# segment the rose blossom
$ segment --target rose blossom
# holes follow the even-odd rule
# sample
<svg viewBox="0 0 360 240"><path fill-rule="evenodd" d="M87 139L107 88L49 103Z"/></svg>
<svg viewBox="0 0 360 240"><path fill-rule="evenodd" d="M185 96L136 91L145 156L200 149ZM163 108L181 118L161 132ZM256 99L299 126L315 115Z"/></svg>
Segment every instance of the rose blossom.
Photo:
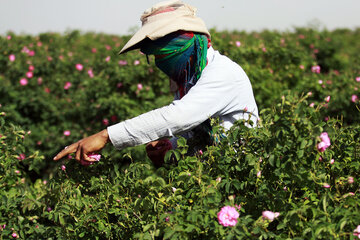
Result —
<svg viewBox="0 0 360 240"><path fill-rule="evenodd" d="M9 59L11 62L15 61L16 58L14 54L10 54L12 55L9 55Z"/></svg>
<svg viewBox="0 0 360 240"><path fill-rule="evenodd" d="M358 102L358 98L357 95L352 95L351 97L351 101L355 103L357 100Z"/></svg>
<svg viewBox="0 0 360 240"><path fill-rule="evenodd" d="M89 77L92 78L94 77L94 75L92 71L92 69L89 69L87 73L88 73Z"/></svg>
<svg viewBox="0 0 360 240"><path fill-rule="evenodd" d="M75 66L78 71L82 71L83 69L83 65L78 63L78 64L75 65Z"/></svg>
<svg viewBox="0 0 360 240"><path fill-rule="evenodd" d="M140 61L139 60L135 60L134 63L134 65L139 65L140 63Z"/></svg>
<svg viewBox="0 0 360 240"><path fill-rule="evenodd" d="M96 162L100 161L101 157L101 155L100 154L96 154L92 153L88 155L86 155L90 158L96 161ZM94 162L83 160L82 161L81 159L80 164L84 166L88 166L94 164Z"/></svg>
<svg viewBox="0 0 360 240"><path fill-rule="evenodd" d="M320 66L318 65L314 66L312 66L311 71L314 73L318 73L319 74L321 70Z"/></svg>
<svg viewBox="0 0 360 240"><path fill-rule="evenodd" d="M142 90L143 88L143 86L140 82L138 85L137 83L137 88L138 90Z"/></svg>
<svg viewBox="0 0 360 240"><path fill-rule="evenodd" d="M330 140L328 136L327 132L322 132L324 133L321 133L320 137L321 141L318 145L317 147L320 152L323 152L331 145Z"/></svg>
<svg viewBox="0 0 360 240"><path fill-rule="evenodd" d="M34 66L33 65L29 65L28 71L29 70L31 73L34 69Z"/></svg>
<svg viewBox="0 0 360 240"><path fill-rule="evenodd" d="M66 170L66 166L64 165L62 165L61 168L62 171L65 171Z"/></svg>
<svg viewBox="0 0 360 240"><path fill-rule="evenodd" d="M267 219L271 221L272 221L280 215L280 213L278 212L267 211L263 211L262 214L263 218Z"/></svg>
<svg viewBox="0 0 360 240"><path fill-rule="evenodd" d="M239 216L239 214L234 207L228 206L224 206L217 215L218 216L218 220L220 224L226 227L230 226L234 226L237 224Z"/></svg>
<svg viewBox="0 0 360 240"><path fill-rule="evenodd" d="M324 183L323 187L326 188L330 188L330 185L326 183Z"/></svg>
<svg viewBox="0 0 360 240"><path fill-rule="evenodd" d="M33 73L31 72L27 72L26 75L27 78L32 78L33 77Z"/></svg>
<svg viewBox="0 0 360 240"><path fill-rule="evenodd" d="M354 178L351 176L349 176L348 179L348 183L351 184L354 182Z"/></svg>
<svg viewBox="0 0 360 240"><path fill-rule="evenodd" d="M12 237L15 238L19 237L18 236L16 233L12 233Z"/></svg>
<svg viewBox="0 0 360 240"><path fill-rule="evenodd" d="M66 136L70 136L71 132L68 130L66 130L62 133Z"/></svg>
<svg viewBox="0 0 360 240"><path fill-rule="evenodd" d="M64 86L64 89L67 90L70 88L72 84L70 83L72 82L66 82Z"/></svg>
<svg viewBox="0 0 360 240"><path fill-rule="evenodd" d="M331 97L329 96L328 95L325 99L326 102L328 103L329 102Z"/></svg>
<svg viewBox="0 0 360 240"><path fill-rule="evenodd" d="M360 82L360 76L358 77L356 77L356 81L359 82Z"/></svg>
<svg viewBox="0 0 360 240"><path fill-rule="evenodd" d="M19 81L22 86L24 86L28 84L28 80L25 78L23 78Z"/></svg>
<svg viewBox="0 0 360 240"><path fill-rule="evenodd" d="M333 159L331 159L330 162L330 164L334 164L335 160Z"/></svg>
<svg viewBox="0 0 360 240"><path fill-rule="evenodd" d="M240 41L236 41L236 46L239 47L241 46L241 42Z"/></svg>
<svg viewBox="0 0 360 240"><path fill-rule="evenodd" d="M359 224L355 230L354 228L353 235L358 237L360 240L360 226Z"/></svg>

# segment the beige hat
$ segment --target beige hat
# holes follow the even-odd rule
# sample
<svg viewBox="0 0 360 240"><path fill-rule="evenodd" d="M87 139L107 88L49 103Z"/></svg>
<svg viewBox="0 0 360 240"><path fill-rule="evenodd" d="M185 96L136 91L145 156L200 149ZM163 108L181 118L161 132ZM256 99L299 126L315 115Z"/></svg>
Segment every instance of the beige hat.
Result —
<svg viewBox="0 0 360 240"><path fill-rule="evenodd" d="M126 44L119 53L120 54L135 49L140 48L139 43L147 38L151 40L155 40L164 36L170 33L180 30L190 31L194 32L203 33L210 37L210 33L207 29L203 20L196 16L195 17L196 8L184 3L180 0L173 0L169 1L161 2L146 10L142 15L140 19L142 22L142 26L132 37Z"/></svg>

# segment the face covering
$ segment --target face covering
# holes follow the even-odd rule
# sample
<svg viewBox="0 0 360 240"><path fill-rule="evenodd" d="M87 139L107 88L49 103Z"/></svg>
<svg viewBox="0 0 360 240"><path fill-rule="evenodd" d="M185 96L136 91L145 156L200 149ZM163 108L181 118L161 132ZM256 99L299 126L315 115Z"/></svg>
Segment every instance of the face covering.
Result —
<svg viewBox="0 0 360 240"><path fill-rule="evenodd" d="M148 42L141 47L141 52L147 55L155 55L155 65L174 81L176 82L179 88L180 97L184 96L189 91L191 87L195 85L207 63L207 58L208 38L204 35L191 32L178 31L167 35L154 41Z"/></svg>

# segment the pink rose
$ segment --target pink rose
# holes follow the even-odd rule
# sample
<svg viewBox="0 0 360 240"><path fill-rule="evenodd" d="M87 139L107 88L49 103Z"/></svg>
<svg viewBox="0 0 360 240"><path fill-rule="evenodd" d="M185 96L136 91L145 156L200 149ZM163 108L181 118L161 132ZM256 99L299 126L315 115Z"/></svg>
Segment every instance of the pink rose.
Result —
<svg viewBox="0 0 360 240"><path fill-rule="evenodd" d="M19 237L18 236L16 233L12 233L12 237L15 238Z"/></svg>
<svg viewBox="0 0 360 240"><path fill-rule="evenodd" d="M7 38L7 40L11 40L12 36L11 38L11 35L8 35Z"/></svg>
<svg viewBox="0 0 360 240"><path fill-rule="evenodd" d="M268 220L272 221L280 215L280 213L278 212L267 211L263 211L262 214L262 215L264 219L268 219Z"/></svg>
<svg viewBox="0 0 360 240"><path fill-rule="evenodd" d="M320 137L321 141L317 146L317 147L320 152L324 152L331 144L330 139L328 136L327 132L322 132L324 133L321 133Z"/></svg>
<svg viewBox="0 0 360 240"><path fill-rule="evenodd" d="M300 65L299 68L303 70L304 69L305 69L304 65Z"/></svg>
<svg viewBox="0 0 360 240"><path fill-rule="evenodd" d="M107 126L109 124L109 120L106 118L102 120L103 125Z"/></svg>
<svg viewBox="0 0 360 240"><path fill-rule="evenodd" d="M234 207L228 206L224 206L217 215L218 217L218 222L222 225L226 227L230 226L234 226L237 224L239 216L239 214Z"/></svg>
<svg viewBox="0 0 360 240"><path fill-rule="evenodd" d="M11 62L15 61L16 58L14 54L10 54L12 55L9 55L9 59Z"/></svg>
<svg viewBox="0 0 360 240"><path fill-rule="evenodd" d="M354 182L354 178L350 176L348 178L348 183L351 184Z"/></svg>
<svg viewBox="0 0 360 240"><path fill-rule="evenodd" d="M107 56L105 60L107 62L111 61L110 60L110 56Z"/></svg>
<svg viewBox="0 0 360 240"><path fill-rule="evenodd" d="M262 49L263 52L266 52L267 50L264 46Z"/></svg>
<svg viewBox="0 0 360 240"><path fill-rule="evenodd" d="M241 46L241 42L240 41L236 41L236 46L239 47Z"/></svg>
<svg viewBox="0 0 360 240"><path fill-rule="evenodd" d="M71 132L68 130L67 130L62 133L66 136L70 136Z"/></svg>
<svg viewBox="0 0 360 240"><path fill-rule="evenodd" d="M358 99L357 95L352 95L351 97L351 101L355 103L356 101L357 103Z"/></svg>
<svg viewBox="0 0 360 240"><path fill-rule="evenodd" d="M31 50L28 52L28 56L34 56L35 55L35 51Z"/></svg>
<svg viewBox="0 0 360 240"><path fill-rule="evenodd" d="M29 65L28 71L29 70L31 73L34 69L34 66L33 65Z"/></svg>
<svg viewBox="0 0 360 240"><path fill-rule="evenodd" d="M92 48L91 52L92 50L92 53L96 53L97 51L97 49L96 48Z"/></svg>
<svg viewBox="0 0 360 240"><path fill-rule="evenodd" d="M64 86L64 89L67 90L70 88L72 84L70 83L72 82L66 82Z"/></svg>
<svg viewBox="0 0 360 240"><path fill-rule="evenodd" d="M100 161L101 157L101 155L100 154L96 154L92 153L88 155L86 155L90 158L91 158L97 162ZM81 160L80 163L83 166L88 166L94 164L94 162L87 161L85 160Z"/></svg>
<svg viewBox="0 0 360 240"><path fill-rule="evenodd" d="M329 96L328 95L325 99L326 102L328 103L329 102L331 97Z"/></svg>
<svg viewBox="0 0 360 240"><path fill-rule="evenodd" d="M353 235L358 237L360 240L360 226L359 224L355 230L354 228Z"/></svg>
<svg viewBox="0 0 360 240"><path fill-rule="evenodd" d="M127 65L127 61L125 60L121 60L117 63L122 66Z"/></svg>
<svg viewBox="0 0 360 240"><path fill-rule="evenodd" d="M142 90L143 88L143 86L140 82L138 85L137 83L137 88L138 90Z"/></svg>
<svg viewBox="0 0 360 240"><path fill-rule="evenodd" d="M139 60L135 60L134 63L134 65L139 65L140 63L140 61Z"/></svg>
<svg viewBox="0 0 360 240"><path fill-rule="evenodd" d="M94 75L91 68L90 70L89 68L88 73L89 77L92 78L94 77Z"/></svg>
<svg viewBox="0 0 360 240"><path fill-rule="evenodd" d="M33 73L31 72L27 72L26 75L27 78L32 78L33 77Z"/></svg>
<svg viewBox="0 0 360 240"><path fill-rule="evenodd" d="M28 84L28 80L25 78L23 78L19 81L22 86L24 86Z"/></svg>
<svg viewBox="0 0 360 240"><path fill-rule="evenodd" d="M330 188L330 185L326 183L324 183L323 187L326 188Z"/></svg>
<svg viewBox="0 0 360 240"><path fill-rule="evenodd" d="M315 103L312 103L308 106L313 107L314 107Z"/></svg>
<svg viewBox="0 0 360 240"><path fill-rule="evenodd" d="M360 76L358 77L356 77L356 81L359 82L360 82Z"/></svg>
<svg viewBox="0 0 360 240"><path fill-rule="evenodd" d="M311 71L314 73L318 73L319 74L321 70L320 66L318 65L314 66L312 66Z"/></svg>
<svg viewBox="0 0 360 240"><path fill-rule="evenodd" d="M330 164L334 164L335 160L333 159L331 159L330 162Z"/></svg>
<svg viewBox="0 0 360 240"><path fill-rule="evenodd" d="M66 166L64 165L62 165L61 168L62 171L65 171L66 170Z"/></svg>
<svg viewBox="0 0 360 240"><path fill-rule="evenodd" d="M83 69L83 65L79 63L75 65L75 66L78 71L82 71Z"/></svg>

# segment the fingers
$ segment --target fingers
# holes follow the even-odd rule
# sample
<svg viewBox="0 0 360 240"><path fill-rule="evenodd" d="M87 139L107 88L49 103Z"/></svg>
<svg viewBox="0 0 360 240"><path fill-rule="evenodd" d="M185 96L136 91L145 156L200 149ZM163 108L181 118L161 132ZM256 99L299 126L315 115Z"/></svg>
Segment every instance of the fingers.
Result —
<svg viewBox="0 0 360 240"><path fill-rule="evenodd" d="M58 160L59 160L65 156L71 153L75 152L78 146L78 143L75 143L71 145L66 147L53 158L53 160L57 161Z"/></svg>

